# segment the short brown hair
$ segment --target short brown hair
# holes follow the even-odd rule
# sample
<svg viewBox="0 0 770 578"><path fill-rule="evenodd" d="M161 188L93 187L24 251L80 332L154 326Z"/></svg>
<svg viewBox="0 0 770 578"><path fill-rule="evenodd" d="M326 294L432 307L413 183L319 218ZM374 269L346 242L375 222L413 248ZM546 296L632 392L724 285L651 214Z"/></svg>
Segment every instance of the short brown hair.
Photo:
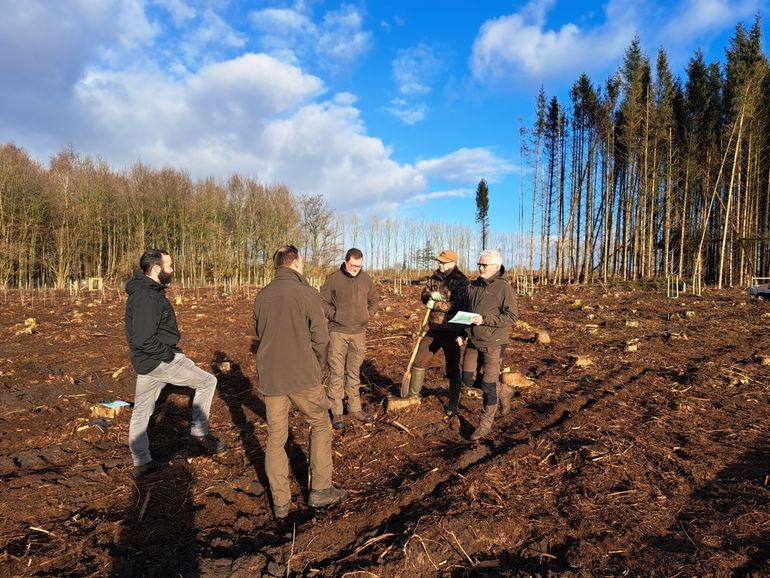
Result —
<svg viewBox="0 0 770 578"><path fill-rule="evenodd" d="M352 248L347 251L347 252L345 256L345 261L349 261L351 258L356 259L362 259L363 255L362 251L356 248Z"/></svg>
<svg viewBox="0 0 770 578"><path fill-rule="evenodd" d="M284 245L275 252L273 256L273 264L276 269L283 266L288 266L299 258L299 250L294 245Z"/></svg>

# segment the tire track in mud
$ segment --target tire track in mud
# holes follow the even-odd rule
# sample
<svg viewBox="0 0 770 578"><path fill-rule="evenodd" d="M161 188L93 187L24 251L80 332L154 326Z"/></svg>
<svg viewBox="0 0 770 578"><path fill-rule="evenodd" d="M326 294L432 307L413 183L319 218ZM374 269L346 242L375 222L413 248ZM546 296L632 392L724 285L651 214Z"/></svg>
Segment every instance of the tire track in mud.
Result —
<svg viewBox="0 0 770 578"><path fill-rule="evenodd" d="M578 412L588 410L606 398L614 396L646 375L650 369L635 370L629 366L626 371L615 375L612 381L600 385L594 384L590 393L583 384L563 390L545 414L522 406L517 412L519 416L527 411L535 416L528 433L521 435L507 435L499 428L495 430L494 437L481 444L473 444L469 449L445 463L444 467L430 470L414 480L405 496L395 496L390 500L383 500L388 506L377 508L373 503L368 514L357 518L369 521L367 525L351 525L350 520L342 516L326 523L309 537L308 546L312 541L313 551L327 552L324 542L339 544L343 536L348 536L348 545L336 547L336 554L324 558L305 561L309 565L332 569L332 573L354 571L356 558L368 540L389 534L393 535L376 541L381 547L397 549L411 536L411 529L427 512L440 513L447 509L446 491L469 475L504 456L508 459L519 459L518 450L523 454L530 442L567 425ZM274 551L267 554L280 559L282 551ZM297 551L302 551L302 545L298 545ZM510 423L513 412L506 420Z"/></svg>

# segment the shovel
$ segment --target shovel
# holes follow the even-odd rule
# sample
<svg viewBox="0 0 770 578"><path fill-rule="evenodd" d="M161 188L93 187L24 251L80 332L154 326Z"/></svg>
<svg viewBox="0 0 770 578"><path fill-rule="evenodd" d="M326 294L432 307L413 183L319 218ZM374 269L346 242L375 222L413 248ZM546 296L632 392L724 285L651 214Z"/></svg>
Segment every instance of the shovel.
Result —
<svg viewBox="0 0 770 578"><path fill-rule="evenodd" d="M400 393L402 398L407 397L411 378L411 370L420 344L422 339L427 332L424 330L428 321L428 319L432 309L428 308L421 324L417 339L405 372L402 378L401 388Z"/></svg>

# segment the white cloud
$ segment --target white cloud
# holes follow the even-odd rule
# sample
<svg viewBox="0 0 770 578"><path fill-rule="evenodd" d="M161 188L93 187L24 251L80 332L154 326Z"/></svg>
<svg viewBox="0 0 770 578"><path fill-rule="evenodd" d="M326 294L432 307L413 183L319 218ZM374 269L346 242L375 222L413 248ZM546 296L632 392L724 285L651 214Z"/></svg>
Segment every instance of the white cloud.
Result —
<svg viewBox="0 0 770 578"><path fill-rule="evenodd" d="M392 115L400 120L407 125L413 125L425 119L428 109L427 105L423 104L410 105L408 102L402 99L393 99L390 104L385 110Z"/></svg>
<svg viewBox="0 0 770 578"><path fill-rule="evenodd" d="M574 75L616 62L635 34L636 4L622 0L611 0L606 7L608 17L602 25L591 29L582 29L574 23L563 24L557 31L546 27L546 13L554 5L554 0L533 0L519 12L488 21L483 24L473 46L470 64L472 74L479 80L511 80L534 79L539 81L547 77L562 77L565 73ZM615 4L623 9L614 9Z"/></svg>
<svg viewBox="0 0 770 578"><path fill-rule="evenodd" d="M195 17L197 13L197 11L183 0L155 0L156 4L165 8L171 15L176 25L179 26Z"/></svg>
<svg viewBox="0 0 770 578"><path fill-rule="evenodd" d="M426 183L420 172L407 165L399 165L390 158L390 152L380 140L366 135L357 109L332 102L305 106L289 119L271 122L264 134L262 156L263 167L261 173L268 181L292 179L289 184L299 193L323 193L337 208L357 207L404 200L424 190Z"/></svg>
<svg viewBox="0 0 770 578"><path fill-rule="evenodd" d="M417 170L431 180L442 182L476 186L479 180L483 178L490 182L494 182L507 174L513 172L516 168L511 162L498 156L489 147L477 147L475 148L462 148L442 157L420 161L416 163Z"/></svg>
<svg viewBox="0 0 770 578"><path fill-rule="evenodd" d="M287 62L298 63L312 55L317 58L321 66L333 68L354 63L371 46L371 32L363 29L363 17L355 6L343 4L338 10L327 11L323 16L319 24L315 23L307 5L301 3L292 8L268 8L251 12L248 19L260 36L256 39L262 48L278 58L285 58Z"/></svg>
<svg viewBox="0 0 770 578"><path fill-rule="evenodd" d="M643 48L655 50L662 45L676 61L691 57L693 39L702 41L733 28L738 20L751 18L766 5L766 0L687 0L671 3L654 0L639 3L632 0L609 0L603 7L602 20L593 25L568 22L556 28L548 25L548 15L556 0L532 0L518 12L485 21L475 39L469 64L472 75L478 80L495 82L502 81L539 85L550 79L560 82L564 78L575 78L583 72L604 74L619 64L634 35L640 37Z"/></svg>
<svg viewBox="0 0 770 578"><path fill-rule="evenodd" d="M331 57L339 63L348 63L354 61L368 50L371 42L371 32L363 30L363 19L357 9L351 5L342 5L338 11L331 11L325 14L318 44L321 52Z"/></svg>
<svg viewBox="0 0 770 578"><path fill-rule="evenodd" d="M443 68L443 63L433 48L421 42L418 46L400 50L392 64L393 76L399 88L400 93L406 95L416 94L420 95L429 93L432 89L431 84Z"/></svg>
<svg viewBox="0 0 770 578"><path fill-rule="evenodd" d="M325 89L320 79L264 54L248 54L238 58L204 67L198 73L180 80L156 70L138 70L115 73L91 72L77 88L82 107L99 125L93 127L93 141L89 143L111 162L129 164L139 159L152 166L167 164L187 169L194 177L211 175L224 177L237 172L255 175L263 181L284 183L297 193L322 194L337 208L360 207L398 203L426 189L425 177L411 166L397 163L390 158L391 151L378 139L367 135L352 93L338 93L325 103L313 102Z"/></svg>
<svg viewBox="0 0 770 578"><path fill-rule="evenodd" d="M473 196L475 192L475 189L467 188L469 189L452 189L437 191L416 195L413 200L415 203L424 203L447 198L465 198Z"/></svg>
<svg viewBox="0 0 770 578"><path fill-rule="evenodd" d="M670 14L665 26L661 27L660 42L665 46L669 40L679 44L687 42L704 35L715 34L727 29L733 29L737 21L742 19L751 18L760 11L764 3L756 0L741 0L737 1L723 0L685 0Z"/></svg>

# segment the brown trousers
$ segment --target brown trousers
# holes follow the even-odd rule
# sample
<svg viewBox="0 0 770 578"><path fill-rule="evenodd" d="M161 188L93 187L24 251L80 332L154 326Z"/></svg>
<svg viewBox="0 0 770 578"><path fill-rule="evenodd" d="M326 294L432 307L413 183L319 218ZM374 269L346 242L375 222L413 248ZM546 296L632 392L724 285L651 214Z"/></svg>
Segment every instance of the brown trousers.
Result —
<svg viewBox="0 0 770 578"><path fill-rule="evenodd" d="M310 441L310 453L311 489L322 490L332 486L332 458L331 451L332 433L328 415L329 403L321 384L305 390L282 396L265 396L268 435L266 445L265 466L274 504L283 505L291 502L291 493L289 479L289 461L285 449L285 445L288 439L289 423L289 412L292 402L311 426Z"/></svg>
<svg viewBox="0 0 770 578"><path fill-rule="evenodd" d="M468 341L463 358L463 378L466 385L470 386L474 385L474 378L483 373L481 381L484 398L484 405L497 405L497 386L504 352L507 344L478 348Z"/></svg>
<svg viewBox="0 0 770 578"><path fill-rule="evenodd" d="M330 374L328 389L328 396L331 403L331 410L334 415L343 415L343 400L347 397L348 412L358 412L362 410L359 390L360 386L360 368L363 362L366 350L366 333L350 334L332 331L330 337L328 359Z"/></svg>

